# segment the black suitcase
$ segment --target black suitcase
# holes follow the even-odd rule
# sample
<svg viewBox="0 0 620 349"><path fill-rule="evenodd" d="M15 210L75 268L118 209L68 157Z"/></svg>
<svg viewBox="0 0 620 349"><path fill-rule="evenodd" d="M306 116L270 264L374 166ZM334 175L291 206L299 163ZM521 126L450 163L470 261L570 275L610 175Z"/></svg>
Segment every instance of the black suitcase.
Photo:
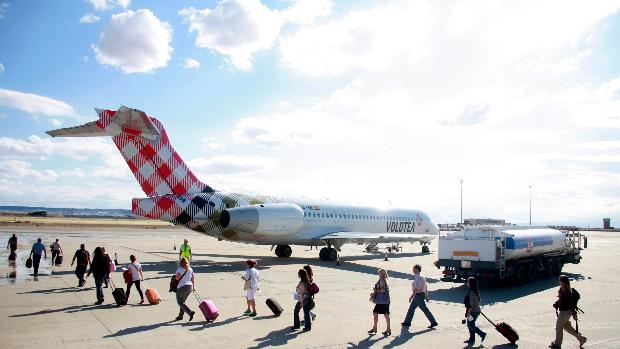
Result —
<svg viewBox="0 0 620 349"><path fill-rule="evenodd" d="M63 260L63 256L61 255L57 255L55 261L55 265L58 266L62 265Z"/></svg>
<svg viewBox="0 0 620 349"><path fill-rule="evenodd" d="M15 261L16 259L16 254L15 252L11 252L8 258L9 261Z"/></svg>
<svg viewBox="0 0 620 349"><path fill-rule="evenodd" d="M267 298L266 300L266 304L276 317L280 316L283 311L283 309L281 305L273 298Z"/></svg>
<svg viewBox="0 0 620 349"><path fill-rule="evenodd" d="M498 323L496 324L488 318L485 314L481 312L481 316L482 315L494 326L496 330L502 334L510 343L514 345L519 338L519 336L517 332L508 324L504 322Z"/></svg>
<svg viewBox="0 0 620 349"><path fill-rule="evenodd" d="M32 268L32 259L30 258L29 257L26 261L26 268Z"/></svg>
<svg viewBox="0 0 620 349"><path fill-rule="evenodd" d="M127 304L127 299L125 291L123 288L115 288L115 286L112 280L113 279L110 279L110 283L113 289L112 294L117 305L118 308Z"/></svg>

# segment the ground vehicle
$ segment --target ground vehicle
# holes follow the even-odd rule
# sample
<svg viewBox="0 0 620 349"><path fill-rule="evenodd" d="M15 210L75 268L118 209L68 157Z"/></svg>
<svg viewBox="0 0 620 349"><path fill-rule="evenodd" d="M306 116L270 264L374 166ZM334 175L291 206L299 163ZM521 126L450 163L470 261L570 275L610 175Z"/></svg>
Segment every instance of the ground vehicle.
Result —
<svg viewBox="0 0 620 349"><path fill-rule="evenodd" d="M587 246L587 237L576 231L564 231L542 227L498 226L473 226L439 237L438 247L439 260L435 263L438 268L444 267L442 281L464 281L467 277L472 276L482 279L490 279L508 281L518 284L532 281L540 276L547 277L560 274L564 264L569 263L578 264L581 259L580 251Z"/></svg>

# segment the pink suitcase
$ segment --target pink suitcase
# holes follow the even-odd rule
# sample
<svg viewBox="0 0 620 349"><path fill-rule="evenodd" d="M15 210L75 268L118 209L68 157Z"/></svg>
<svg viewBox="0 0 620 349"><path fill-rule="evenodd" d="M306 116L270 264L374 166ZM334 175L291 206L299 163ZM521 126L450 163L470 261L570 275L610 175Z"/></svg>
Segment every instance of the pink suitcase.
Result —
<svg viewBox="0 0 620 349"><path fill-rule="evenodd" d="M219 315L219 311L217 308L215 304L211 299L207 299L203 300L201 298L195 290L194 294L199 303L199 307L205 317L206 321L213 322Z"/></svg>

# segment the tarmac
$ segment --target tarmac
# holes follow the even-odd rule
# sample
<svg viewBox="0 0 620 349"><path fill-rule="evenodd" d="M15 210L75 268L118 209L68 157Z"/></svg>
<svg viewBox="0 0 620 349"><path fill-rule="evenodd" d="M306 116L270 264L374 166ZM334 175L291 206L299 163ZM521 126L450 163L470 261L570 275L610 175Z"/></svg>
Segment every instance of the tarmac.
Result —
<svg viewBox="0 0 620 349"><path fill-rule="evenodd" d="M482 317L476 322L488 335L482 346L478 337L473 347L462 342L468 337L467 327L463 324L465 285L439 281L442 273L432 265L437 255L435 240L429 254L423 254L418 244L404 244L404 252L388 253L389 260L384 262L384 250L367 254L360 245L345 245L341 254L341 264L319 261L317 250L293 245L293 257L279 260L268 247L221 241L187 230L175 228L78 228L1 226L0 241L6 242L13 232L20 240L18 260L14 267L7 262L8 250L0 252L0 348L54 347L59 348L97 347L110 348L218 347L225 348L382 348L405 347L438 348L514 348ZM581 294L580 306L586 313L580 315L579 330L589 339L585 347L600 348L620 348L620 282L617 277L620 257L620 233L588 232L589 245L580 264L565 266L563 272ZM518 331L521 339L516 343L522 348L545 348L553 340L556 315L552 306L557 294L557 279L549 277L517 288L485 284L481 285L482 311L496 322L505 321ZM117 252L120 264L129 263L129 254L134 254L142 265L148 285L158 290L164 300L158 305L139 305L138 293L133 289L127 306L116 308L110 289L105 289L105 303L97 307L93 278L89 278L85 287L79 289L70 262L80 243L84 243L90 252L97 246L105 246L112 257ZM206 323L193 296L188 297L188 305L197 312L193 321L173 321L179 312L173 293L168 292L169 277L176 270L178 247L184 238L189 238L194 254L192 265L196 273L197 289L201 297L213 299L220 311L220 317L213 323ZM310 333L291 332L297 270L306 264L312 264L320 291L315 297L317 317ZM440 325L430 331L427 318L417 309L411 328L400 327L407 309L412 265L421 264L431 292L429 306ZM280 317L274 317L265 304L263 297L257 298L258 317L252 318L241 316L246 307L241 276L248 258L257 260L263 294L278 300L285 310ZM377 281L377 268L386 268L390 276L392 335L384 338L385 320L380 316L378 335L367 335L372 325L372 304L368 300L373 284ZM58 237L65 252L63 266L49 267L49 255L37 279L24 266L31 244L40 236L47 247ZM563 348L578 348L578 341L566 333ZM118 271L111 275L117 286L126 287Z"/></svg>

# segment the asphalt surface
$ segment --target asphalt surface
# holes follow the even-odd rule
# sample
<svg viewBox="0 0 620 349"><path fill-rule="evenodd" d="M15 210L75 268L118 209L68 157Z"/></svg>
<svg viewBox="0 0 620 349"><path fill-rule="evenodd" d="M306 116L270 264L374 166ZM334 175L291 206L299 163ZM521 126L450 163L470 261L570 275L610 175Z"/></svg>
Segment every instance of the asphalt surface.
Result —
<svg viewBox="0 0 620 349"><path fill-rule="evenodd" d="M21 243L17 263L9 265L7 249L0 252L0 348L27 348L49 346L60 348L87 347L134 348L192 347L259 348L270 347L303 348L384 348L401 347L444 348L513 348L486 320L479 318L478 325L489 334L482 346L478 337L473 347L463 343L468 335L466 326L462 325L464 285L440 282L441 272L431 264L437 258L435 241L429 254L421 254L419 245L404 244L404 252L389 254L389 260L384 262L384 251L373 253L362 252L364 246L344 245L340 264L318 261L318 251L293 245L293 257L280 260L265 246L223 242L184 229L0 227L0 241L6 242L11 233L17 233ZM588 339L587 348L620 348L620 282L617 276L620 257L620 233L589 232L589 249L584 251L582 264L565 266L563 273L569 276L581 295L580 306L586 313L580 315L579 329ZM495 321L506 321L517 330L521 338L517 344L522 348L545 348L554 338L555 314L552 305L557 295L557 279L549 278L519 287L506 287L483 284L481 291L483 311ZM89 252L99 245L105 246L112 257L116 252L120 263L129 263L129 254L134 254L142 265L148 285L157 289L164 299L160 305L139 305L138 293L133 288L127 307L116 308L110 289L105 289L105 303L97 307L93 278L89 278L85 287L79 289L70 261L80 243L85 243ZM184 238L189 238L194 254L192 265L196 273L197 289L202 298L212 298L219 308L221 316L213 323L205 322L192 295L187 304L198 313L193 321L173 321L179 311L173 293L167 293L169 278L176 268L178 247ZM315 297L317 317L310 333L291 332L297 270L306 264L313 266L320 293ZM372 326L372 305L368 300L379 267L387 269L390 275L392 336L366 334ZM437 329L427 330L428 321L418 309L410 329L401 327L408 305L411 279L410 270L414 263L421 264L429 286L431 300L428 305L439 323ZM246 306L241 278L247 258L257 259L263 295L279 300L285 310L281 317L274 317L264 303L264 297L257 298L258 316L254 318L241 316ZM35 279L24 265L31 244L39 236L47 246L58 237L65 251L63 266L50 268L49 259L44 261L40 276ZM578 342L566 333L563 348L578 348ZM118 286L124 287L121 272L111 275ZM379 321L379 332L386 330L382 316Z"/></svg>

